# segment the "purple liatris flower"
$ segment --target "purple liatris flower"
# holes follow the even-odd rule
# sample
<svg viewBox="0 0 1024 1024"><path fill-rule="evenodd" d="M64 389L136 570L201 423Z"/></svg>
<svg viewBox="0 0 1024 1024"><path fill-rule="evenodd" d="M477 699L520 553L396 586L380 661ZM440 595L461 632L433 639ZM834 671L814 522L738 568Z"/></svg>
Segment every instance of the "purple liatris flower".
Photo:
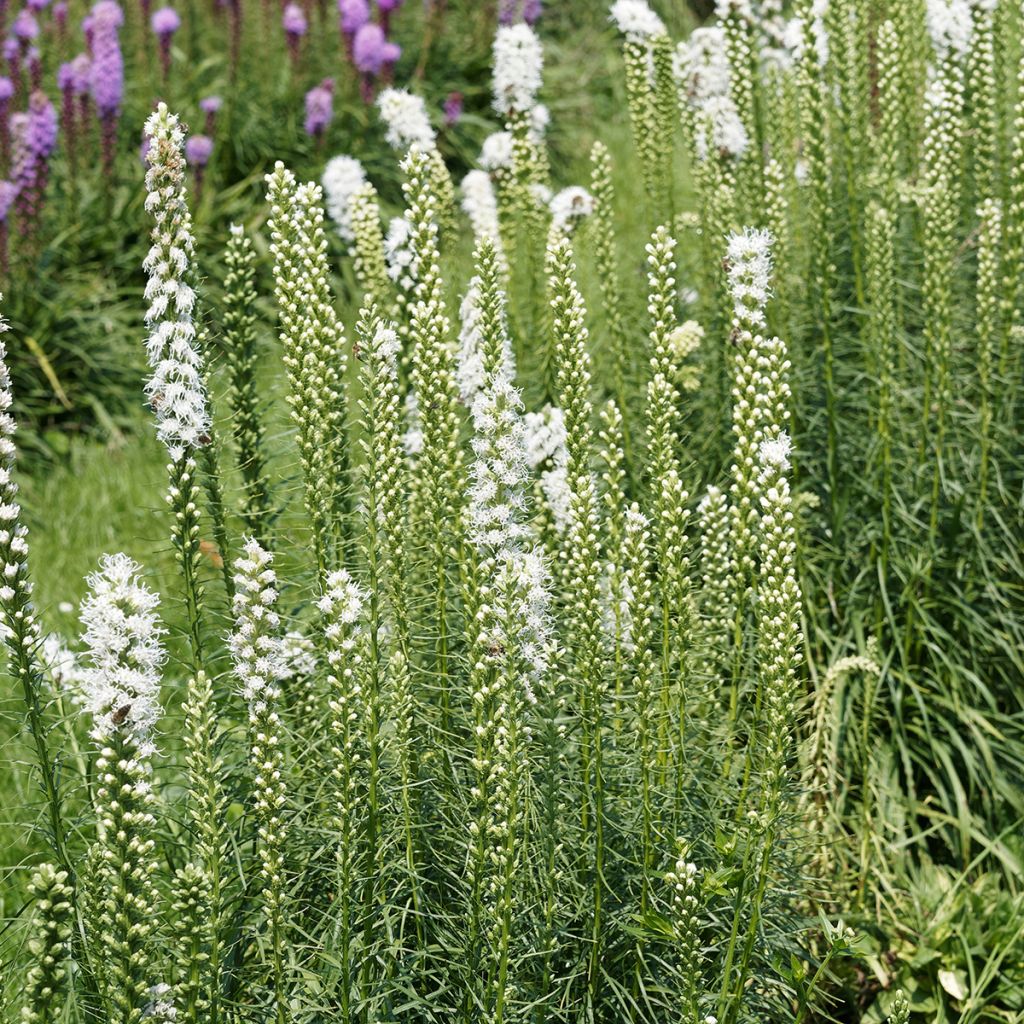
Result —
<svg viewBox="0 0 1024 1024"><path fill-rule="evenodd" d="M42 88L42 63L40 51L37 46L32 46L27 50L26 59L28 65L31 88L34 91Z"/></svg>
<svg viewBox="0 0 1024 1024"><path fill-rule="evenodd" d="M158 38L160 58L164 80L169 76L171 60L171 44L173 36L180 26L181 20L177 12L172 7L162 7L153 13L150 24L153 32Z"/></svg>
<svg viewBox="0 0 1024 1024"><path fill-rule="evenodd" d="M9 78L0 76L0 158L4 166L8 165L10 157L10 103L15 94L14 84Z"/></svg>
<svg viewBox="0 0 1024 1024"><path fill-rule="evenodd" d="M532 26L539 18L543 10L542 0L500 0L499 11L499 25L509 26L521 20Z"/></svg>
<svg viewBox="0 0 1024 1024"><path fill-rule="evenodd" d="M73 175L77 167L77 129L75 113L75 94L76 74L73 66L69 61L60 65L57 75L57 82L61 95L61 109L60 113L61 129L65 140L64 144L72 169Z"/></svg>
<svg viewBox="0 0 1024 1024"><path fill-rule="evenodd" d="M386 65L393 64L401 54L401 49L398 45L387 40L382 28L374 23L367 23L356 33L353 46L353 60L357 69L364 74L378 75Z"/></svg>
<svg viewBox="0 0 1024 1024"><path fill-rule="evenodd" d="M301 6L291 1L285 6L282 16L282 26L285 32L289 50L293 65L297 65L298 61L301 42L308 29L306 17Z"/></svg>
<svg viewBox="0 0 1024 1024"><path fill-rule="evenodd" d="M12 33L19 41L26 48L31 42L38 38L39 32L38 22L29 8L24 8L16 17L12 25Z"/></svg>
<svg viewBox="0 0 1024 1024"><path fill-rule="evenodd" d="M90 83L92 96L101 123L104 171L106 180L110 182L113 171L117 122L123 97L124 79L124 68L118 33L123 21L122 9L114 0L100 0L94 6L91 13L92 59L90 71Z"/></svg>
<svg viewBox="0 0 1024 1024"><path fill-rule="evenodd" d="M217 114L220 110L223 104L221 97L217 95L210 95L200 100L199 104L200 110L205 114L204 133L209 136L213 136L214 132Z"/></svg>
<svg viewBox="0 0 1024 1024"><path fill-rule="evenodd" d="M186 162L193 168L194 176L194 192L196 204L200 201L205 169L213 152L213 141L209 136L202 134L193 134L185 141L184 150Z"/></svg>
<svg viewBox="0 0 1024 1024"><path fill-rule="evenodd" d="M316 139L318 143L322 142L324 133L329 125L333 114L333 79L325 78L321 83L308 91L305 97L305 130L307 134Z"/></svg>
<svg viewBox="0 0 1024 1024"><path fill-rule="evenodd" d="M38 13L46 9L49 4L49 0L27 0L26 5L27 8L32 11Z"/></svg>
<svg viewBox="0 0 1024 1024"><path fill-rule="evenodd" d="M58 133L57 111L43 92L37 90L30 95L27 112L16 115L12 120L12 131L14 144L13 177L18 190L17 205L23 222L26 235L31 234L31 229L38 217L49 174L49 159L55 147Z"/></svg>
<svg viewBox="0 0 1024 1024"><path fill-rule="evenodd" d="M63 46L66 34L66 30L68 13L68 5L66 0L59 0L54 6L52 12L53 21L56 26L59 39L61 40L61 47L63 53Z"/></svg>
<svg viewBox="0 0 1024 1024"><path fill-rule="evenodd" d="M462 92L453 91L446 98L443 106L444 118L444 123L446 127L452 127L459 121L463 113L464 103Z"/></svg>
<svg viewBox="0 0 1024 1024"><path fill-rule="evenodd" d="M361 28L369 22L371 13L368 0L338 0L339 24L341 32L349 42Z"/></svg>

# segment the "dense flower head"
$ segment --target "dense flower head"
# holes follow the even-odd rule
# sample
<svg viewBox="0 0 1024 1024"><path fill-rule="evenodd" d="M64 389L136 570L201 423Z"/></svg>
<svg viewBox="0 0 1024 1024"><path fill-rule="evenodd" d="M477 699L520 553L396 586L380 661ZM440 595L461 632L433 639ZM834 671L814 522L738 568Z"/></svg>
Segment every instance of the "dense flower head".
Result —
<svg viewBox="0 0 1024 1024"><path fill-rule="evenodd" d="M471 170L462 180L462 207L470 221L475 239L485 237L491 239L500 255L501 249L500 226L497 198L489 175L484 170Z"/></svg>
<svg viewBox="0 0 1024 1024"><path fill-rule="evenodd" d="M92 49L92 60L90 68L90 85L93 98L101 117L110 118L118 115L123 97L124 81L124 65L118 37L118 31L123 21L123 14L119 5L112 0L100 0L92 9L91 21Z"/></svg>
<svg viewBox="0 0 1024 1024"><path fill-rule="evenodd" d="M973 29L973 14L970 0L927 0L926 9L926 22L928 33L937 56L941 60L951 57L961 59L966 56L970 48Z"/></svg>
<svg viewBox="0 0 1024 1024"><path fill-rule="evenodd" d="M479 160L481 167L488 171L502 170L511 167L513 155L514 141L511 132L503 131L493 133L484 140Z"/></svg>
<svg viewBox="0 0 1024 1024"><path fill-rule="evenodd" d="M503 115L511 111L528 112L535 104L537 94L542 84L543 50L539 39L529 25L521 24L499 27L494 44L494 108Z"/></svg>
<svg viewBox="0 0 1024 1024"><path fill-rule="evenodd" d="M149 333L146 344L147 355L153 374L145 389L156 415L159 436L174 460L203 443L209 426L201 357L197 348L194 320L195 294L188 280L194 243L185 191L184 135L177 118L162 103L145 124L149 138L146 209L154 218L151 246L142 266L149 277L144 297L149 304L145 317Z"/></svg>
<svg viewBox="0 0 1024 1024"><path fill-rule="evenodd" d="M746 152L750 144L749 135L734 101L729 94L710 97L701 108L696 130L695 143L698 157L703 161L713 152L721 156L740 157Z"/></svg>
<svg viewBox="0 0 1024 1024"><path fill-rule="evenodd" d="M282 676L282 643L279 635L280 617L276 610L278 595L276 574L272 566L272 556L252 537L244 543L243 554L236 559L234 579L235 593L232 605L234 626L228 641L237 677L242 687L242 695L254 711L277 694L277 682Z"/></svg>
<svg viewBox="0 0 1024 1024"><path fill-rule="evenodd" d="M0 102L5 103L14 97L15 89L13 81L8 77L4 76L0 76Z"/></svg>
<svg viewBox="0 0 1024 1024"><path fill-rule="evenodd" d="M202 98L199 102L199 107L201 111L208 115L217 113L222 108L223 102L222 98L217 95L210 95Z"/></svg>
<svg viewBox="0 0 1024 1024"><path fill-rule="evenodd" d="M56 145L58 134L58 117L54 107L43 91L37 90L30 95L27 111L18 121L19 129L16 141L33 159L45 159L51 155Z"/></svg>
<svg viewBox="0 0 1024 1024"><path fill-rule="evenodd" d="M770 295L770 282L772 266L771 249L773 241L770 231L748 228L741 232L730 235L727 250L728 275L730 290L733 298L735 314L738 319L756 324L764 324L764 307Z"/></svg>
<svg viewBox="0 0 1024 1024"><path fill-rule="evenodd" d="M452 91L446 98L443 105L444 123L446 127L452 127L461 119L464 107L464 102L463 93L456 91Z"/></svg>
<svg viewBox="0 0 1024 1024"><path fill-rule="evenodd" d="M14 36L24 44L34 40L39 37L39 25L30 8L23 8L12 22L11 30Z"/></svg>
<svg viewBox="0 0 1024 1024"><path fill-rule="evenodd" d="M172 7L161 7L151 15L151 26L153 33L162 38L168 38L180 28L181 20L177 12Z"/></svg>
<svg viewBox="0 0 1024 1024"><path fill-rule="evenodd" d="M381 117L387 127L386 139L391 146L400 151L405 151L415 146L425 149L433 147L435 140L434 130L430 122L426 105L422 97L404 90L388 88L381 93L378 99L378 106Z"/></svg>
<svg viewBox="0 0 1024 1024"><path fill-rule="evenodd" d="M370 21L371 13L368 0L338 0L339 23L342 32L350 36L354 36L356 32Z"/></svg>
<svg viewBox="0 0 1024 1024"><path fill-rule="evenodd" d="M287 35L298 38L305 35L308 27L305 13L299 4L293 2L286 5L282 14L282 26Z"/></svg>
<svg viewBox="0 0 1024 1024"><path fill-rule="evenodd" d="M354 238L351 216L351 198L367 181L363 165L356 158L346 155L340 155L332 158L325 166L321 181L325 196L327 212L334 222L341 237L347 242L352 242Z"/></svg>
<svg viewBox="0 0 1024 1024"><path fill-rule="evenodd" d="M377 0L378 9L383 13L390 13L399 8L404 0Z"/></svg>
<svg viewBox="0 0 1024 1024"><path fill-rule="evenodd" d="M696 28L687 40L680 43L675 51L674 70L679 85L684 89L689 100L695 105L700 105L713 96L728 95L730 86L730 67L724 30L719 26Z"/></svg>
<svg viewBox="0 0 1024 1024"><path fill-rule="evenodd" d="M70 62L62 62L58 68L56 79L58 89L62 92L73 92L75 79L75 72Z"/></svg>
<svg viewBox="0 0 1024 1024"><path fill-rule="evenodd" d="M415 284L412 274L414 255L411 246L412 226L406 218L398 216L390 220L385 239L385 253L387 272L390 279L404 291L411 291Z"/></svg>
<svg viewBox="0 0 1024 1024"><path fill-rule="evenodd" d="M333 114L333 93L334 83L332 78L325 78L320 84L310 89L305 95L305 116L304 127L307 134L311 136L320 136L330 124Z"/></svg>
<svg viewBox="0 0 1024 1024"><path fill-rule="evenodd" d="M204 134L197 133L189 136L185 143L184 150L186 161L190 166L201 168L206 166L212 154L214 144L212 139Z"/></svg>
<svg viewBox="0 0 1024 1024"><path fill-rule="evenodd" d="M595 208L595 201L593 195L586 189L580 186L569 186L556 194L550 201L550 207L553 227L557 230L565 232L571 230L575 222L591 215Z"/></svg>
<svg viewBox="0 0 1024 1024"><path fill-rule="evenodd" d="M645 0L615 0L610 9L610 18L619 30L629 38L635 40L647 40L666 34L665 25L657 14L653 11Z"/></svg>
<svg viewBox="0 0 1024 1024"><path fill-rule="evenodd" d="M758 454L762 466L774 468L781 472L789 468L789 457L792 451L792 442L787 432L781 432L777 436L764 439L760 444Z"/></svg>
<svg viewBox="0 0 1024 1024"><path fill-rule="evenodd" d="M370 22L361 27L356 33L353 42L353 61L357 69L364 74L379 75L386 65L394 64L401 55L401 49L399 45L388 40L381 25Z"/></svg>
<svg viewBox="0 0 1024 1024"><path fill-rule="evenodd" d="M70 63L73 76L72 88L76 95L83 96L89 92L91 79L91 59L87 53L80 53L73 58Z"/></svg>
<svg viewBox="0 0 1024 1024"><path fill-rule="evenodd" d="M81 605L80 617L84 630L82 639L88 650L89 665L79 675L84 708L93 715L95 737L103 739L120 731L134 739L144 754L151 749L150 735L160 713L159 703L160 671L166 657L161 638L164 632L156 613L160 599L141 580L142 567L123 553L102 556L99 571L88 576L89 593Z"/></svg>
<svg viewBox="0 0 1024 1024"><path fill-rule="evenodd" d="M7 180L0 180L0 223L6 222L10 209L13 204L18 192L18 187L14 182Z"/></svg>
<svg viewBox="0 0 1024 1024"><path fill-rule="evenodd" d="M345 627L356 625L360 620L369 597L368 591L356 581L346 569L339 569L327 574L325 590L318 602L318 610L330 620L325 630L328 639L334 641L339 637Z"/></svg>

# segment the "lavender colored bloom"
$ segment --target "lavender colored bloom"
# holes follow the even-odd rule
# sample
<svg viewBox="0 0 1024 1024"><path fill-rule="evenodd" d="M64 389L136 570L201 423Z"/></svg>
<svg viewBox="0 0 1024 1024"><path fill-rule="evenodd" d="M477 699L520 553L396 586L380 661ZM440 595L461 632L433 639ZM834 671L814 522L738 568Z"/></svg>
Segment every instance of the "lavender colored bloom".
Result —
<svg viewBox="0 0 1024 1024"><path fill-rule="evenodd" d="M70 63L70 68L73 76L72 81L72 87L76 95L83 96L89 92L91 76L91 60L88 54L80 53Z"/></svg>
<svg viewBox="0 0 1024 1024"><path fill-rule="evenodd" d="M14 84L9 77L0 76L0 102L5 103L9 101L14 96L15 90Z"/></svg>
<svg viewBox="0 0 1024 1024"><path fill-rule="evenodd" d="M523 19L527 24L532 25L540 18L543 10L542 0L523 0Z"/></svg>
<svg viewBox="0 0 1024 1024"><path fill-rule="evenodd" d="M52 16L60 31L63 32L66 26L68 14L68 3L64 0L61 0L53 6Z"/></svg>
<svg viewBox="0 0 1024 1024"><path fill-rule="evenodd" d="M213 140L208 136L201 134L193 134L186 140L184 150L187 163L196 168L202 168L206 166L211 156L213 148Z"/></svg>
<svg viewBox="0 0 1024 1024"><path fill-rule="evenodd" d="M181 20L177 12L172 7L162 7L153 13L151 20L151 29L162 41L165 37L169 37L178 30L181 24Z"/></svg>
<svg viewBox="0 0 1024 1024"><path fill-rule="evenodd" d="M198 106L205 115L204 133L211 136L213 135L216 121L216 116L222 106L223 101L220 96L215 95L211 95L201 99Z"/></svg>
<svg viewBox="0 0 1024 1024"><path fill-rule="evenodd" d="M379 11L383 14L389 14L400 7L404 0L377 0L377 4Z"/></svg>
<svg viewBox="0 0 1024 1024"><path fill-rule="evenodd" d="M14 139L13 177L18 189L17 203L23 220L30 226L37 218L49 175L49 158L55 148L58 132L58 123L56 110L44 93L37 90L30 95L27 112L16 115L11 121Z"/></svg>
<svg viewBox="0 0 1024 1024"><path fill-rule="evenodd" d="M9 211L18 193L18 187L13 181L3 180L0 183L0 222L6 222Z"/></svg>
<svg viewBox="0 0 1024 1024"><path fill-rule="evenodd" d="M355 37L353 45L353 60L357 69L365 74L378 75L386 64L393 64L401 54L401 49L397 44L387 41L383 30L378 24L368 23L359 30Z"/></svg>
<svg viewBox="0 0 1024 1024"><path fill-rule="evenodd" d="M314 87L307 92L305 98L305 132L320 141L333 116L333 79L325 78L319 85Z"/></svg>
<svg viewBox="0 0 1024 1024"><path fill-rule="evenodd" d="M26 7L32 11L38 13L44 10L49 4L49 0L27 0Z"/></svg>
<svg viewBox="0 0 1024 1024"><path fill-rule="evenodd" d="M288 3L283 12L282 19L282 26L287 35L301 37L305 35L307 30L307 21L301 6L295 3Z"/></svg>
<svg viewBox="0 0 1024 1024"><path fill-rule="evenodd" d="M26 59L28 64L32 90L42 89L42 65L40 49L36 46L30 46L26 54Z"/></svg>
<svg viewBox="0 0 1024 1024"><path fill-rule="evenodd" d="M113 0L100 0L92 9L93 51L90 80L92 95L102 120L114 120L118 115L123 97L124 73L123 59L117 32L124 21L120 6Z"/></svg>
<svg viewBox="0 0 1024 1024"><path fill-rule="evenodd" d="M15 38L11 37L4 40L3 45L2 52L3 58L9 62L14 62L18 60L20 53L20 42Z"/></svg>
<svg viewBox="0 0 1024 1024"><path fill-rule="evenodd" d="M339 21L341 31L347 36L353 36L365 25L369 22L371 13L368 0L338 0Z"/></svg>
<svg viewBox="0 0 1024 1024"><path fill-rule="evenodd" d="M28 43L36 39L39 34L39 26L31 10L26 7L17 15L12 25L12 31L15 37L24 44Z"/></svg>
<svg viewBox="0 0 1024 1024"><path fill-rule="evenodd" d="M446 98L443 106L444 116L444 123L446 127L453 127L461 118L463 113L464 105L463 96L461 92L453 91Z"/></svg>
<svg viewBox="0 0 1024 1024"><path fill-rule="evenodd" d="M56 79L58 88L62 93L73 91L75 76L74 70L70 62L62 62L58 69Z"/></svg>

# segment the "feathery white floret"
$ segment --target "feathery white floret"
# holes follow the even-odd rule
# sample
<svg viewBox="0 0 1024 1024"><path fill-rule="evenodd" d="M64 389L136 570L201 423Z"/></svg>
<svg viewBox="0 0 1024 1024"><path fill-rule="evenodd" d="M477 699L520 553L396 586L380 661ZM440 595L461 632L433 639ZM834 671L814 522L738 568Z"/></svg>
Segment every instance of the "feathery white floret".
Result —
<svg viewBox="0 0 1024 1024"><path fill-rule="evenodd" d="M789 468L789 457L792 451L792 442L787 432L781 432L777 436L764 439L759 446L759 458L762 465L766 467L773 467L781 472Z"/></svg>
<svg viewBox="0 0 1024 1024"><path fill-rule="evenodd" d="M973 16L970 0L927 0L926 9L926 22L927 30L937 57L942 61L950 57L961 59L966 56L970 48L973 26Z"/></svg>
<svg viewBox="0 0 1024 1024"><path fill-rule="evenodd" d="M272 567L272 556L253 538L245 542L243 553L235 562L233 611L234 627L229 638L229 648L243 696L254 712L278 694L277 682L282 676L282 646L279 634L280 619L275 607L278 599L276 574Z"/></svg>
<svg viewBox="0 0 1024 1024"><path fill-rule="evenodd" d="M487 238L493 243L501 259L501 243L498 206L490 176L483 170L470 170L462 180L462 207L470 221L475 239Z"/></svg>
<svg viewBox="0 0 1024 1024"><path fill-rule="evenodd" d="M729 285L737 319L759 325L764 323L764 309L770 294L770 279L772 266L771 249L774 240L768 230L746 228L742 232L730 234L727 251Z"/></svg>
<svg viewBox="0 0 1024 1024"><path fill-rule="evenodd" d="M412 226L405 217L396 216L390 221L384 243L387 274L391 280L397 284L402 291L409 292L414 288L415 282L412 273L414 254L411 246Z"/></svg>
<svg viewBox="0 0 1024 1024"><path fill-rule="evenodd" d="M148 277L144 298L149 304L145 317L149 333L146 345L147 355L153 374L145 389L156 416L159 436L175 461L203 443L209 424L201 356L196 346L196 331L193 318L196 296L188 281L194 245L185 188L184 134L177 119L162 102L145 124L149 140L146 209L154 218L151 246L142 266Z"/></svg>
<svg viewBox="0 0 1024 1024"><path fill-rule="evenodd" d="M415 145L425 149L431 149L435 144L435 135L423 98L407 91L394 88L389 88L382 91L377 102L381 117L387 126L386 139L393 148L401 152L406 151Z"/></svg>
<svg viewBox="0 0 1024 1024"><path fill-rule="evenodd" d="M550 201L549 206L552 217L552 225L555 230L562 232L568 232L574 227L576 222L593 214L595 207L595 199L588 190L579 186L571 186L561 190Z"/></svg>
<svg viewBox="0 0 1024 1024"><path fill-rule="evenodd" d="M341 238L347 242L354 241L350 206L353 195L366 183L366 173L360 161L348 155L339 155L331 159L325 166L321 180L326 202L327 211L334 222Z"/></svg>
<svg viewBox="0 0 1024 1024"><path fill-rule="evenodd" d="M610 19L622 33L632 40L647 40L666 34L665 26L661 19L649 6L646 0L615 0L610 9Z"/></svg>
<svg viewBox="0 0 1024 1024"><path fill-rule="evenodd" d="M84 708L91 713L94 723L93 734L98 738L109 737L120 729L135 740L143 756L152 750L150 736L160 713L158 698L165 652L161 638L164 632L156 613L160 598L139 579L143 568L124 553L102 556L99 571L88 576L89 592L81 606L82 639L88 650L88 665L79 674Z"/></svg>
<svg viewBox="0 0 1024 1024"><path fill-rule="evenodd" d="M501 114L512 112L526 113L534 107L537 94L542 86L543 52L541 42L531 27L523 22L513 25L500 27L496 34L493 51L494 63L493 89L495 110Z"/></svg>

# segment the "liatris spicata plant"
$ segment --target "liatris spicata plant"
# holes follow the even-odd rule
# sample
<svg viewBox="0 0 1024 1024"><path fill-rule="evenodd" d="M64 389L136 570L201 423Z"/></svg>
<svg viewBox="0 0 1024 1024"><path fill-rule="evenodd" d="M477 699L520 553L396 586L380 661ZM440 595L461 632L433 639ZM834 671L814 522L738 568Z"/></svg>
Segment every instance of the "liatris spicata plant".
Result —
<svg viewBox="0 0 1024 1024"><path fill-rule="evenodd" d="M56 145L58 133L58 117L55 109L44 93L35 90L30 97L27 111L12 118L13 147L12 176L17 188L17 208L26 237L30 237L40 217L43 199L49 178L50 158Z"/></svg>
<svg viewBox="0 0 1024 1024"><path fill-rule="evenodd" d="M318 146L322 145L324 136L333 116L333 100L334 80L326 77L321 83L308 91L305 97L305 113L304 128L307 134L315 140Z"/></svg>
<svg viewBox="0 0 1024 1024"><path fill-rule="evenodd" d="M385 79L389 76L391 67L396 63L402 53L399 45L387 40L384 30L376 22L368 22L357 31L354 37L352 47L352 58L354 66L361 76L360 83L362 99L368 104L373 101L375 86L375 79L383 75Z"/></svg>
<svg viewBox="0 0 1024 1024"><path fill-rule="evenodd" d="M197 204L201 198L203 182L206 168L212 155L214 146L213 140L206 134L192 134L185 141L184 149L185 161L193 170L194 195Z"/></svg>
<svg viewBox="0 0 1024 1024"><path fill-rule="evenodd" d="M181 21L180 17L175 9L170 7L161 7L152 14L150 23L152 30L158 41L161 66L165 83L169 76L171 63L171 46L174 35L180 27Z"/></svg>
<svg viewBox="0 0 1024 1024"><path fill-rule="evenodd" d="M353 45L356 34L371 21L371 14L369 0L338 0L339 27L345 47L346 53L350 60L353 58Z"/></svg>
<svg viewBox="0 0 1024 1024"><path fill-rule="evenodd" d="M117 138L117 128L124 92L124 64L118 35L124 19L122 10L115 0L98 0L90 12L90 91L100 121L104 174L105 180L112 181Z"/></svg>
<svg viewBox="0 0 1024 1024"><path fill-rule="evenodd" d="M35 904L38 921L28 946L34 962L27 976L21 1018L23 1024L51 1024L59 1019L60 1006L66 996L67 965L72 932L73 892L67 871L62 871L49 864L43 864L33 874L29 888Z"/></svg>
<svg viewBox="0 0 1024 1024"><path fill-rule="evenodd" d="M321 180L326 202L326 208L337 229L339 235L347 244L354 241L351 204L353 197L367 182L366 173L360 161L351 156L339 155L329 160L324 168Z"/></svg>
<svg viewBox="0 0 1024 1024"><path fill-rule="evenodd" d="M210 95L201 99L198 106L204 115L204 123L203 134L212 138L215 132L217 116L223 105L223 101L221 97L217 95Z"/></svg>
<svg viewBox="0 0 1024 1024"><path fill-rule="evenodd" d="M153 836L155 800L151 782L154 726L160 714L158 698L165 652L157 613L158 597L140 580L141 566L123 554L103 556L99 571L88 577L90 592L82 604L81 617L90 663L82 678L83 708L92 716L92 734L98 746L94 798L98 830L86 862L90 910L87 938L90 966L95 973L106 1018L119 1024L135 1022L150 1003L159 959L154 943L159 897L154 883L158 870Z"/></svg>
<svg viewBox="0 0 1024 1024"><path fill-rule="evenodd" d="M281 23L285 34L289 54L292 61L293 69L297 71L301 52L301 46L308 29L307 19L301 5L290 1L284 8Z"/></svg>

